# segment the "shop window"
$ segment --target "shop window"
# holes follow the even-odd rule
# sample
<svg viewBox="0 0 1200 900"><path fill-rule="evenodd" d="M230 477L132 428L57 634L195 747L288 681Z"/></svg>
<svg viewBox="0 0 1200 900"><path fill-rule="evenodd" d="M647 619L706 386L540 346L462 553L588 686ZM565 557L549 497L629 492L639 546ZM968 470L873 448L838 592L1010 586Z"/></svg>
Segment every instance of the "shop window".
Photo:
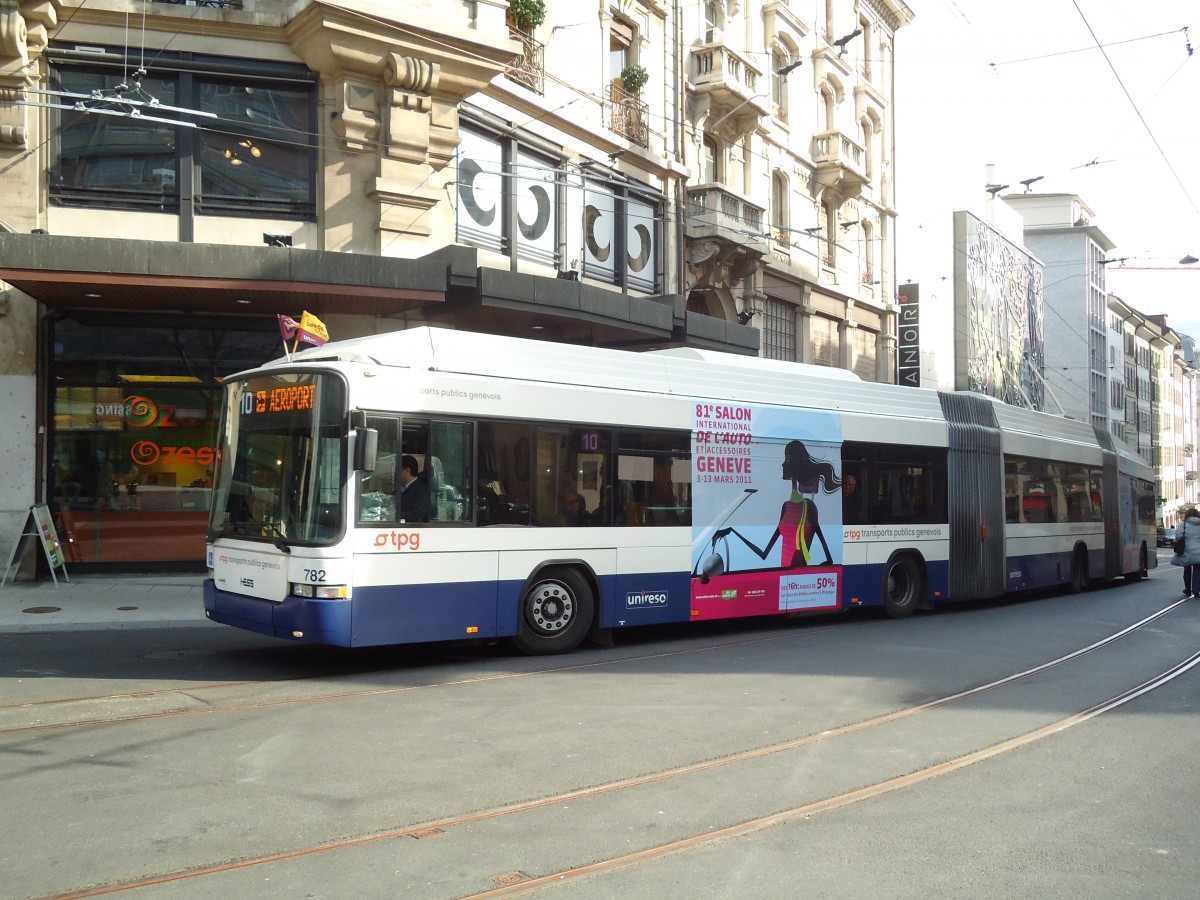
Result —
<svg viewBox="0 0 1200 900"><path fill-rule="evenodd" d="M204 538L211 496L217 424L222 397L219 377L259 365L279 355L278 329L252 330L238 320L189 320L183 328L179 319L148 317L140 322L116 321L97 314L79 315L54 321L51 411L51 461L47 484L52 507L71 536L69 563L187 563L200 567L204 558Z"/></svg>

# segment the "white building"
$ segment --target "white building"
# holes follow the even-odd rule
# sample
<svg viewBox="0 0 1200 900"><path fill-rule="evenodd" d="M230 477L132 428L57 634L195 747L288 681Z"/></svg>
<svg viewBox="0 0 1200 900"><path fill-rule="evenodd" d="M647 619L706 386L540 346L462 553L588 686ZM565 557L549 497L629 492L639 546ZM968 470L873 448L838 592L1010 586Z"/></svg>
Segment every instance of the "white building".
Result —
<svg viewBox="0 0 1200 900"><path fill-rule="evenodd" d="M686 241L687 309L754 323L761 331L763 356L849 368L868 380L891 381L895 379L895 252L893 79L895 32L913 19L906 4L892 0L826 0L822 3L707 0L684 7L683 36L687 97L683 155L691 175L687 188Z"/></svg>

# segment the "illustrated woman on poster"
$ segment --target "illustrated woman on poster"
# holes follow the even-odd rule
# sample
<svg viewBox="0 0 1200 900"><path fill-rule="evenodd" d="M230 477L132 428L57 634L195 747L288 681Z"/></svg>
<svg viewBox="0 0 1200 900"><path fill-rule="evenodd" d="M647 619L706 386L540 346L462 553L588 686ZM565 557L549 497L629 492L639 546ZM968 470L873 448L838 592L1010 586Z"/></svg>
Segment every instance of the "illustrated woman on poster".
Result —
<svg viewBox="0 0 1200 900"><path fill-rule="evenodd" d="M791 497L782 504L778 526L767 546L761 549L733 528L722 528L714 534L713 542L732 533L765 561L776 543L783 539L781 568L800 568L812 565L832 565L832 556L820 526L817 504L811 496L823 491L831 494L840 488L841 482L836 475L832 463L812 459L802 441L794 440L786 445L782 467L782 477L791 483ZM819 542L825 557L823 562L813 562L814 540Z"/></svg>

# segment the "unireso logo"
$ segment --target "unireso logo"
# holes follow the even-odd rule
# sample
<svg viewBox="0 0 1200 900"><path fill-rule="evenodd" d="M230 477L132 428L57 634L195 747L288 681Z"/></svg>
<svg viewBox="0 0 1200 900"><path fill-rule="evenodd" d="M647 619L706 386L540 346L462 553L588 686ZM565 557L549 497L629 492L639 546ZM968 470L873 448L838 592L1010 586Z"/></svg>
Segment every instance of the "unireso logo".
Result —
<svg viewBox="0 0 1200 900"><path fill-rule="evenodd" d="M627 593L625 605L627 609L634 609L667 606L669 597L666 591L659 592L641 590Z"/></svg>

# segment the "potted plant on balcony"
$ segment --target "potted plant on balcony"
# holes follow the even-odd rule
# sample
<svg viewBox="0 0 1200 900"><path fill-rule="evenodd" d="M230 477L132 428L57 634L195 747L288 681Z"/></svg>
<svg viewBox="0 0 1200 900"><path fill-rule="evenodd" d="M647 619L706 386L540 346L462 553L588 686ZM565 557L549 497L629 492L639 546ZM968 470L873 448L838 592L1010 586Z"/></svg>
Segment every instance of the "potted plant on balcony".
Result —
<svg viewBox="0 0 1200 900"><path fill-rule="evenodd" d="M543 0L509 0L509 5L507 16L510 25L523 32L529 34L545 20L546 10Z"/></svg>
<svg viewBox="0 0 1200 900"><path fill-rule="evenodd" d="M624 90L633 96L640 96L641 91L649 80L649 73L645 68L637 64L629 64L621 71L620 77Z"/></svg>

